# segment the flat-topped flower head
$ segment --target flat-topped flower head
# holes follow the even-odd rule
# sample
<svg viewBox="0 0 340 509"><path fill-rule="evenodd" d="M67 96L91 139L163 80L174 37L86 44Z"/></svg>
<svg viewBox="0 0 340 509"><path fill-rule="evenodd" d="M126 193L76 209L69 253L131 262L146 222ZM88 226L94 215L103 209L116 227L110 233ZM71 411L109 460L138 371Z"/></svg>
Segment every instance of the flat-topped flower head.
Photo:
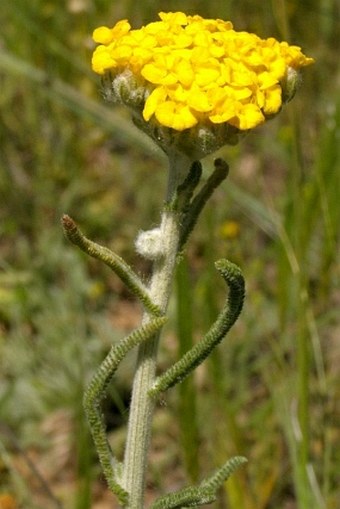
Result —
<svg viewBox="0 0 340 509"><path fill-rule="evenodd" d="M127 20L119 21L113 28L101 27L94 30L93 39L100 45L93 51L92 66L94 71L103 76L104 94L108 99L121 102L132 108L135 122L167 151L169 144L176 149L200 157L212 152L223 145L236 143L239 135L259 125L279 112L283 103L291 99L295 92L299 69L315 62L312 58L306 57L298 46L291 46L284 42L279 42L273 38L263 39L252 33L235 31L230 21L205 19L197 15L189 16L181 12L160 12L160 21L153 22L134 31Z"/></svg>

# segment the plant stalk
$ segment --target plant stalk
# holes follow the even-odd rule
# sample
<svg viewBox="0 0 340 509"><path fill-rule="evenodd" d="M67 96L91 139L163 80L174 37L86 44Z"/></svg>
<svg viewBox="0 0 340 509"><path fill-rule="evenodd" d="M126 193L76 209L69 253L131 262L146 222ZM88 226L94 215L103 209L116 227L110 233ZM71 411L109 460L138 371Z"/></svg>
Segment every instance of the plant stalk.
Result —
<svg viewBox="0 0 340 509"><path fill-rule="evenodd" d="M142 344L139 349L133 385L129 417L126 447L125 451L123 473L121 481L122 486L129 493L128 509L144 509L144 498L145 476L147 464L147 457L151 434L152 417L154 408L154 402L147 393L154 383L155 377L157 353L160 334L156 334L153 339ZM168 305L174 274L179 241L179 215L175 207L165 206L162 215L160 227L161 231L161 240L163 248L163 256L155 261L149 287L150 299L165 313ZM169 177L166 198L166 203L170 203L176 192L178 186L184 178L190 166L188 160L177 155L169 158ZM143 323L147 323L151 318L150 312L144 312Z"/></svg>

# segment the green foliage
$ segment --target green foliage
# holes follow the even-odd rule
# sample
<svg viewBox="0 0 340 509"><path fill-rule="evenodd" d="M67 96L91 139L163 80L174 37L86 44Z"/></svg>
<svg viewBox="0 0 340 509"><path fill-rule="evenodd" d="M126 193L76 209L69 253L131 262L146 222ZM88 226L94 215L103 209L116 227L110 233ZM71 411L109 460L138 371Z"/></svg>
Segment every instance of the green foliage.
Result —
<svg viewBox="0 0 340 509"><path fill-rule="evenodd" d="M177 492L166 495L155 502L151 507L151 509L180 509L186 507L196 507L205 504L209 504L217 498L216 494L217 490L230 476L239 466L247 461L244 457L235 457L227 462L210 477L206 479L197 487L193 487L185 488Z"/></svg>
<svg viewBox="0 0 340 509"><path fill-rule="evenodd" d="M229 295L222 310L206 335L188 351L172 366L164 373L158 377L149 393L154 397L167 390L183 380L207 358L213 350L224 338L236 321L242 309L245 293L243 276L239 268L227 260L223 259L216 262L216 267L226 282L229 288Z"/></svg>
<svg viewBox="0 0 340 509"><path fill-rule="evenodd" d="M129 335L111 348L109 353L96 372L85 392L84 399L84 405L85 411L104 473L110 488L118 497L120 503L125 504L128 499L128 494L115 479L117 470L119 470L120 466L112 455L111 449L107 439L105 423L104 423L100 404L106 395L106 390L119 365L129 351L134 347L140 344L144 341L148 341L159 331L166 321L166 318L155 318L155 319L135 330Z"/></svg>

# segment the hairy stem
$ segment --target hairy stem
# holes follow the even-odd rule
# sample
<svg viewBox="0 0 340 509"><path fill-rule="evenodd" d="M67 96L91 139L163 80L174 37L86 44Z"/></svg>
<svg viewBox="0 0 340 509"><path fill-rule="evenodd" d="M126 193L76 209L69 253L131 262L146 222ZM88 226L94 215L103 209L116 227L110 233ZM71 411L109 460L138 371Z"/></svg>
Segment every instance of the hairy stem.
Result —
<svg viewBox="0 0 340 509"><path fill-rule="evenodd" d="M129 499L127 506L130 509L144 509L144 497L145 475L147 464L147 456L151 432L152 416L154 408L154 402L147 393L155 382L156 361L159 338L158 332L153 339L141 345L139 349L131 401L123 473L121 481L123 488L127 491ZM149 296L164 314L168 304L174 273L180 233L179 218L179 212L173 207L165 206L160 224L162 248L163 252L162 256L154 262L153 271L149 287ZM166 202L170 204L179 184L184 180L186 173L189 169L189 161L182 158L175 157L170 159L169 177ZM150 312L145 311L142 323L148 323L151 318Z"/></svg>

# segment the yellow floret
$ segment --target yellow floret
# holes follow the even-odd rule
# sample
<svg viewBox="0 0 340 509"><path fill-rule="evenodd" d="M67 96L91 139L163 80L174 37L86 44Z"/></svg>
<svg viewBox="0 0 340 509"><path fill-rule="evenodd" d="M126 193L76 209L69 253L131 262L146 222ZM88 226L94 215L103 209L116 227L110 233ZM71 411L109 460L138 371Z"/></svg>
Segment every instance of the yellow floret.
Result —
<svg viewBox="0 0 340 509"><path fill-rule="evenodd" d="M164 12L160 12L159 15L160 19L169 23L169 25L186 25L188 21L187 22L187 17L184 13L180 12L173 13L173 12L166 13Z"/></svg>
<svg viewBox="0 0 340 509"><path fill-rule="evenodd" d="M113 39L113 35L112 30L107 27L103 26L99 27L93 31L93 39L96 43L105 44L109 44Z"/></svg>
<svg viewBox="0 0 340 509"><path fill-rule="evenodd" d="M161 125L180 131L190 128L196 125L198 121L194 115L189 107L185 105L179 104L173 101L166 101L158 106L155 112L156 118Z"/></svg>
<svg viewBox="0 0 340 509"><path fill-rule="evenodd" d="M114 69L116 66L116 61L112 57L106 46L102 45L96 48L93 54L92 59L92 67L95 72L99 74L103 75L106 71Z"/></svg>
<svg viewBox="0 0 340 509"><path fill-rule="evenodd" d="M282 91L287 75L288 68L298 69L313 63L313 59L305 56L299 47L270 38L264 40L252 33L235 31L230 21L205 19L198 15L188 16L182 12L160 12L160 21L153 22L137 30L132 30L127 20L119 21L113 28L99 27L93 33L94 41L100 44L94 51L92 65L94 71L102 75L108 72L117 77L126 70L132 73L139 88L144 88L142 117L147 122L154 118L162 126L182 131L198 124L206 126L227 123L242 131L252 129L280 111L283 98L287 100Z"/></svg>

